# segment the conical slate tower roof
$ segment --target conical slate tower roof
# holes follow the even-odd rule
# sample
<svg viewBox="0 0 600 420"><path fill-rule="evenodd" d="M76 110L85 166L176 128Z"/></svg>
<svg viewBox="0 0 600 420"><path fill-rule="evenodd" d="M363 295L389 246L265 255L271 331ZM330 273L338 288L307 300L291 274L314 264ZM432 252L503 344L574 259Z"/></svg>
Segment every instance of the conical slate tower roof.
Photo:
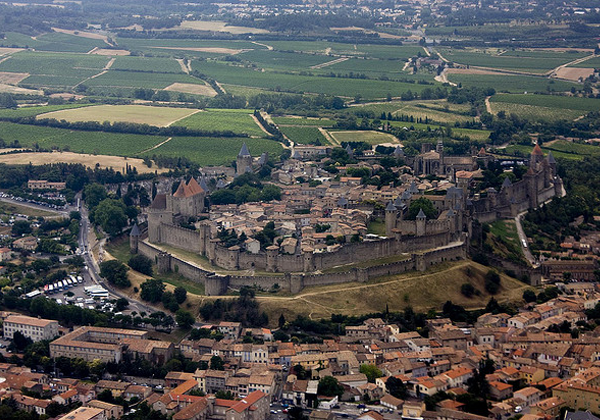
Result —
<svg viewBox="0 0 600 420"><path fill-rule="evenodd" d="M395 206L393 205L392 201L389 201L387 205L385 210L388 211L395 211L397 210Z"/></svg>
<svg viewBox="0 0 600 420"><path fill-rule="evenodd" d="M512 182L510 181L509 177L506 177L503 182L502 187L502 189L505 188L512 186Z"/></svg>
<svg viewBox="0 0 600 420"><path fill-rule="evenodd" d="M419 192L418 188L415 181L413 180L408 190L411 194L418 194Z"/></svg>
<svg viewBox="0 0 600 420"><path fill-rule="evenodd" d="M242 147L238 155L238 157L242 157L251 156L251 155L245 142L244 142Z"/></svg>
<svg viewBox="0 0 600 420"><path fill-rule="evenodd" d="M548 163L552 164L556 164L556 161L554 157L553 156L552 152L550 151L548 154Z"/></svg>
<svg viewBox="0 0 600 420"><path fill-rule="evenodd" d="M140 232L139 228L137 224L134 224L133 228L131 229L130 236L133 237L140 236L141 233Z"/></svg>
<svg viewBox="0 0 600 420"><path fill-rule="evenodd" d="M417 216L415 217L418 219L425 219L426 217L425 213L423 211L421 207L420 210Z"/></svg>

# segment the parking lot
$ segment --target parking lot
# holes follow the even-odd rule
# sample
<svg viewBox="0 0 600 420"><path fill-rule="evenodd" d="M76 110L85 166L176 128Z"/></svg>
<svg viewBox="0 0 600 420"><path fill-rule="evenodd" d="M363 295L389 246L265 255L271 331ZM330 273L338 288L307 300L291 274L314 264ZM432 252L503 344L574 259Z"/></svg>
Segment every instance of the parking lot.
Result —
<svg viewBox="0 0 600 420"><path fill-rule="evenodd" d="M96 309L108 312L115 312L115 306L109 302L118 299L117 297L110 294L106 297L100 298L92 298L85 293L85 288L97 284L92 281L87 269L83 269L79 274L72 274L76 277L80 275L83 281L72 286L57 292L46 294L46 298L55 300L58 304L72 304L87 309Z"/></svg>

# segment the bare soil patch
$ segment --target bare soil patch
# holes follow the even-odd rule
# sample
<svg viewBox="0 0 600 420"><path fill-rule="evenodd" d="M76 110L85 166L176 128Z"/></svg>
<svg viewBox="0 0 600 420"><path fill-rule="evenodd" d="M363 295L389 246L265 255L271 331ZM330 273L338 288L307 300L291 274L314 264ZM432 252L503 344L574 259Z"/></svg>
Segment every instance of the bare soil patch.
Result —
<svg viewBox="0 0 600 420"><path fill-rule="evenodd" d="M0 55L12 54L13 53L19 52L24 50L25 49L19 48L14 48L4 47L0 47Z"/></svg>
<svg viewBox="0 0 600 420"><path fill-rule="evenodd" d="M90 32L70 30L58 28L52 28L53 31L60 33L62 33L85 38L102 40L106 42L107 42L107 36L95 33Z"/></svg>
<svg viewBox="0 0 600 420"><path fill-rule="evenodd" d="M200 47L196 48L192 47L173 47L155 46L150 48L158 49L181 50L212 53L225 54L234 55L248 50L213 47Z"/></svg>
<svg viewBox="0 0 600 420"><path fill-rule="evenodd" d="M0 84L16 85L26 78L30 76L30 74L28 73L1 72L0 72Z"/></svg>
<svg viewBox="0 0 600 420"><path fill-rule="evenodd" d="M213 88L207 85L194 84L178 83L174 83L164 89L166 91L171 91L184 93L201 95L211 97L213 97L217 95Z"/></svg>
<svg viewBox="0 0 600 420"><path fill-rule="evenodd" d="M569 80L578 81L580 78L585 79L594 73L594 68L581 68L561 67L555 72L555 77Z"/></svg>
<svg viewBox="0 0 600 420"><path fill-rule="evenodd" d="M472 68L448 68L447 67L446 72L452 74L452 73L457 74L490 74L497 75L500 73L494 71L482 69ZM511 75L507 73L502 73L503 77L505 75Z"/></svg>
<svg viewBox="0 0 600 420"><path fill-rule="evenodd" d="M97 49L92 52L92 54L98 55L109 56L127 56L131 54L128 50L114 49Z"/></svg>
<svg viewBox="0 0 600 420"><path fill-rule="evenodd" d="M27 164L40 165L52 163L77 163L82 164L90 168L95 168L97 163L102 168L112 168L116 170L124 171L126 165L135 167L139 173L153 173L157 171L160 173L167 171L165 168L159 168L154 165L150 168L144 164L142 159L103 155L82 154L70 152L46 152L40 153L33 152L29 153L20 153L16 154L0 155L0 163L19 164Z"/></svg>
<svg viewBox="0 0 600 420"><path fill-rule="evenodd" d="M42 95L45 93L41 90L38 90L28 89L0 83L0 92L7 93L21 94L38 95Z"/></svg>
<svg viewBox="0 0 600 420"><path fill-rule="evenodd" d="M269 31L264 29L254 28L250 27L234 26L229 26L226 22L220 21L183 21L177 29L188 29L193 30L206 31L225 32L233 34L237 34L254 33L254 34L269 33Z"/></svg>

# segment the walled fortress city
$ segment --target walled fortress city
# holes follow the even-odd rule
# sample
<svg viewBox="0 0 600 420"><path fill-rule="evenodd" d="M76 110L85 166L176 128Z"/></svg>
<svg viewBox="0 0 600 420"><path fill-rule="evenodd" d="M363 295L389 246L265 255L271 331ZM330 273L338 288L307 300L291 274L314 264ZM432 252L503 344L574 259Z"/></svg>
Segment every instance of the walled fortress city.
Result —
<svg viewBox="0 0 600 420"><path fill-rule="evenodd" d="M282 288L296 294L305 287L350 282L365 282L373 278L416 270L423 271L434 264L466 258L474 226L504 218L514 218L520 213L536 207L555 196L564 194L563 183L556 170L556 162L551 153L545 156L538 144L534 147L528 160L501 163L529 165L521 180L511 182L507 176L499 192L492 187L480 192L473 190L482 171L494 158L483 149L473 150L470 156L446 156L441 141L434 146L426 143L417 157L407 157L398 145L392 155L405 161L405 165L399 168L401 185L378 188L361 184L361 178L343 175L350 167L371 168L378 164L365 155L358 163L339 168L341 176L335 180L312 159L332 152L329 146L295 146L292 156L271 172L272 182L283 187L280 201L211 205L208 212L205 202L211 191L206 180L218 174L219 168L212 168L198 179L183 180L173 194L170 185L163 185L147 211L147 231L135 227L130 234L131 252L144 254L156 261L159 272L175 271L187 278L204 284L207 295L223 295L230 288L237 289L243 286L255 286L265 290ZM223 168L213 189L223 189L232 178L259 171L269 158L266 154L253 158L245 143L237 156L235 173L226 172L232 168ZM415 217L408 217L412 202L427 198L434 206L437 216L428 218L422 208ZM254 236L267 227L274 229L276 237L273 244L265 247ZM385 234L368 234L367 227L378 218L385 224ZM225 240L223 234L230 231L242 239L232 245ZM315 185L294 183L300 178L321 181ZM528 268L533 285L540 272ZM346 150L352 158L353 150L347 146ZM193 227L181 225L193 220ZM198 256L192 262L188 253Z"/></svg>

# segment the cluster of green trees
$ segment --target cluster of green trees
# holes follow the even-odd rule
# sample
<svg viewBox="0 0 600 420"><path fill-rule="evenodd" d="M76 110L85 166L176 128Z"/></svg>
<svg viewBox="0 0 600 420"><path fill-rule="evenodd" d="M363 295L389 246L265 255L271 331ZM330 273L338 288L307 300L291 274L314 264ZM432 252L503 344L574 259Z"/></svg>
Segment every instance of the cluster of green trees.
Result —
<svg viewBox="0 0 600 420"><path fill-rule="evenodd" d="M268 317L265 312L261 312L257 301L255 298L255 290L247 286L243 286L240 290L240 296L236 299L225 300L223 299L218 299L213 302L209 301L201 305L199 312L202 318L207 321L220 320L241 322L243 326L250 327L263 327L268 325Z"/></svg>
<svg viewBox="0 0 600 420"><path fill-rule="evenodd" d="M140 285L140 297L144 300L153 303L157 303L161 302L165 308L175 313L179 316L180 312L180 305L186 301L187 297L187 292L185 288L181 286L176 287L173 292L169 291L166 291L166 287L162 280L152 278L154 279L149 279ZM183 323L178 320L179 324Z"/></svg>
<svg viewBox="0 0 600 420"><path fill-rule="evenodd" d="M109 195L105 187L97 183L92 183L85 186L83 193L89 212L89 218L91 222L100 227L111 236L118 236L128 224L129 221L135 221L138 214L138 209L132 205L126 206L122 198Z"/></svg>
<svg viewBox="0 0 600 420"><path fill-rule="evenodd" d="M128 268L122 263L118 260L107 260L100 263L100 276L106 279L110 283L118 287L129 287L131 284L127 274Z"/></svg>
<svg viewBox="0 0 600 420"><path fill-rule="evenodd" d="M263 184L258 175L249 173L241 175L233 182L225 188L212 192L210 196L210 202L217 205L224 204L242 204L248 202L256 202L260 201L267 202L281 199L281 188L272 184Z"/></svg>

